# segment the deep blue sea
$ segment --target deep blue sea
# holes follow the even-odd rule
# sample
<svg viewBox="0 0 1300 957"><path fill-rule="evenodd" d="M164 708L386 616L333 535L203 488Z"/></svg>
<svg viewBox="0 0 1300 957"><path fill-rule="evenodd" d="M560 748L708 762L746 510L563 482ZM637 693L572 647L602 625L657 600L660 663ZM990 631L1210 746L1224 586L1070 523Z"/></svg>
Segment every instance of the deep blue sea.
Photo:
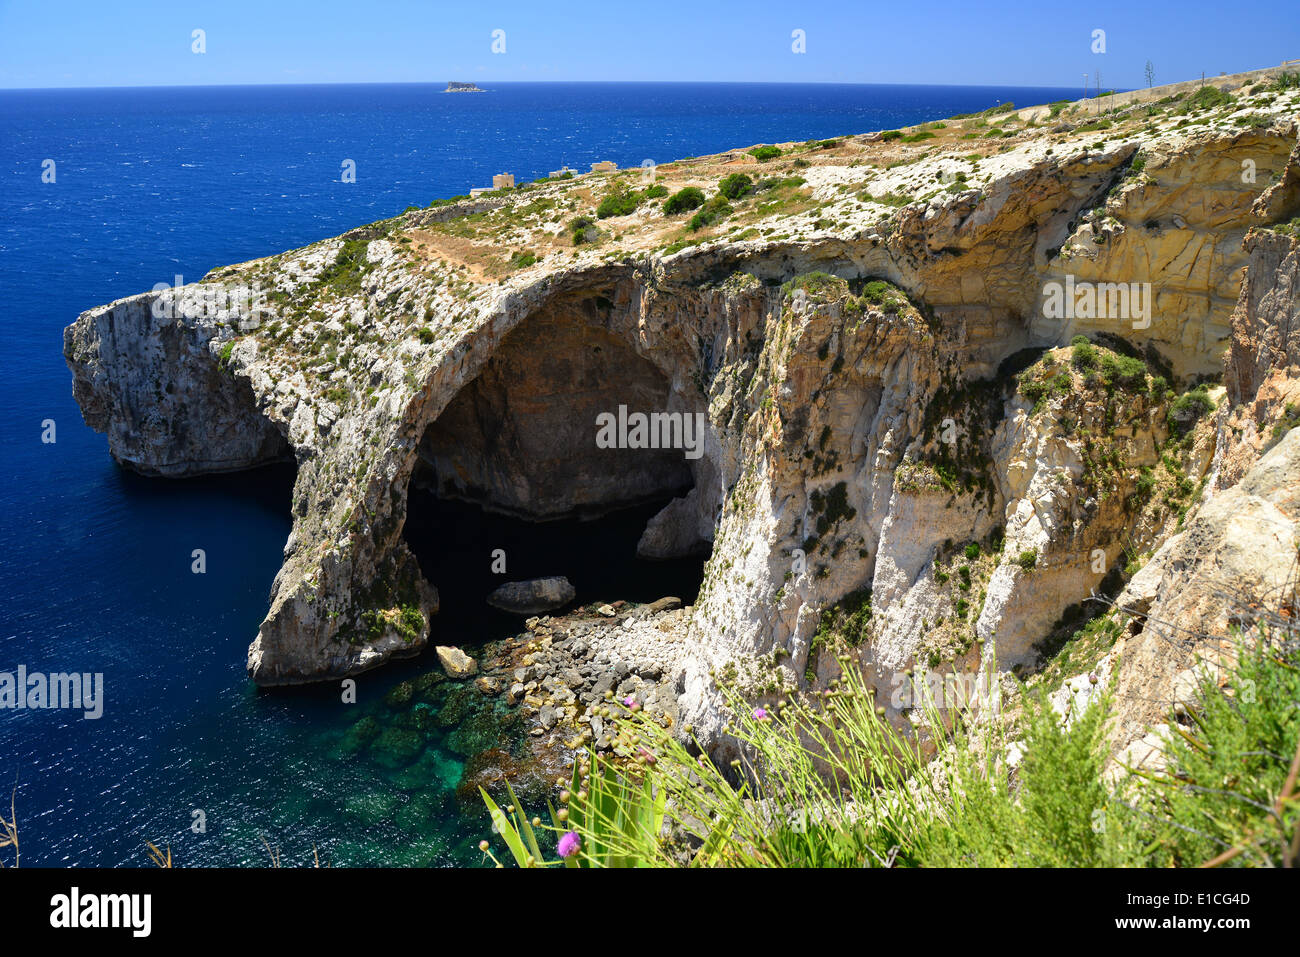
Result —
<svg viewBox="0 0 1300 957"><path fill-rule="evenodd" d="M0 91L0 432L5 467L0 489L0 670L103 672L107 689L102 719L57 710L0 712L0 809L15 785L23 865L145 865L144 842L170 845L178 866L268 863L263 837L291 864L309 863L313 844L335 864L474 864L487 822L450 798L462 760L435 737L417 763L400 770L356 758L346 743L359 714L388 718L381 697L397 681L433 667L427 660L363 675L356 711L338 707L337 689L260 693L245 679L244 655L262 617L289 527L291 468L184 481L142 479L113 465L104 439L82 423L61 353L61 331L81 310L182 277L192 282L214 267L297 247L491 181L492 173L512 171L520 182L606 158L624 167L750 145L892 128L1012 101L1024 105L1077 96L1077 90L866 85L486 84L485 94L444 94L439 84ZM206 549L207 573L190 573L194 548ZM42 443L43 420L55 420L57 442ZM341 163L355 161L356 183L341 182ZM195 833L196 811L202 811L207 829ZM41 181L51 159L56 181Z"/></svg>

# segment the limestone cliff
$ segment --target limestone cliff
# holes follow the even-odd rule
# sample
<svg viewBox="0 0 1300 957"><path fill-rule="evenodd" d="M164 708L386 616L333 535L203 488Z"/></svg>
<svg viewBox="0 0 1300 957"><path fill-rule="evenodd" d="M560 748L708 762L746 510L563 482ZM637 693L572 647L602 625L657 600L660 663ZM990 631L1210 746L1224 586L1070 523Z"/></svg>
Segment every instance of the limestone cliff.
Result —
<svg viewBox="0 0 1300 957"><path fill-rule="evenodd" d="M1201 499L1237 484L1267 440L1241 442L1234 429L1251 414L1271 435L1294 397L1296 245L1277 225L1297 213L1297 93L1260 82L1230 98L1148 99L1096 117L1083 104L1056 111L993 112L888 137L876 134L782 146L781 158L755 165L726 154L657 167L653 192L642 170L542 181L471 203L434 205L275 257L218 270L193 286L132 297L82 314L64 335L76 398L119 462L149 474L182 475L252 466L291 455L297 463L293 527L267 615L248 653L248 673L264 685L348 675L423 647L438 599L401 538L410 481L538 521L677 495L649 525L640 548L657 557L713 547L679 663L683 718L715 738L723 722L713 706L718 672L739 668L760 688L830 680L838 666L818 625L846 597L871 611L855 650L882 692L905 669L951 663L972 670L983 658L1004 670L1037 668L1054 622L1096 590L1116 593L1148 553L1203 552L1196 522L1217 522ZM595 420L622 407L705 418L701 451L598 447ZM1239 488L1292 522L1288 502L1264 488L1290 469L1295 443L1282 441ZM659 197L691 185L710 195L733 173L730 202L711 200L694 219L664 214ZM607 196L632 197L633 212L600 219L592 211ZM1227 390L1192 388L1218 375L1228 348Z"/></svg>

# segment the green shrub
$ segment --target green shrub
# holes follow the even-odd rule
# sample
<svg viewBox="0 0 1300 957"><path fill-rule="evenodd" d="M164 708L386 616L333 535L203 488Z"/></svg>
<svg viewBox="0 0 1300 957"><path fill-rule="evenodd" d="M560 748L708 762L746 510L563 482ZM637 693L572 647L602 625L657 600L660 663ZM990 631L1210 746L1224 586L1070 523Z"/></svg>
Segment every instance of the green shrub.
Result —
<svg viewBox="0 0 1300 957"><path fill-rule="evenodd" d="M354 294L360 290L361 282L368 265L367 260L368 240L353 239L344 241L334 261L323 269L317 279L318 284L331 290L341 296Z"/></svg>
<svg viewBox="0 0 1300 957"><path fill-rule="evenodd" d="M1213 401L1209 396L1205 385L1201 384L1175 399L1167 413L1167 423L1172 433L1181 437L1191 430L1202 417L1215 408Z"/></svg>
<svg viewBox="0 0 1300 957"><path fill-rule="evenodd" d="M858 198L866 202L873 202L884 205L894 207L900 207L911 203L913 199L912 195L891 193L875 196L868 193L861 193Z"/></svg>
<svg viewBox="0 0 1300 957"><path fill-rule="evenodd" d="M766 145L749 150L750 155L754 156L761 162L765 162L778 157L782 155L782 150L776 146Z"/></svg>
<svg viewBox="0 0 1300 957"><path fill-rule="evenodd" d="M871 638L870 625L873 614L871 602L872 593L870 587L865 587L849 594L821 612L817 629L812 639L805 674L806 681L815 680L818 660L822 651L827 649L859 646Z"/></svg>
<svg viewBox="0 0 1300 957"><path fill-rule="evenodd" d="M1269 447L1282 439L1292 429L1300 425L1300 407L1293 403L1287 403L1284 408L1282 417L1273 425L1270 436L1271 440Z"/></svg>
<svg viewBox="0 0 1300 957"><path fill-rule="evenodd" d="M1101 356L1100 370L1103 381L1108 388L1137 389L1145 390L1147 370L1143 360L1128 356L1123 356L1107 351Z"/></svg>
<svg viewBox="0 0 1300 957"><path fill-rule="evenodd" d="M1105 757L1105 708L1094 703L1066 730L1050 707L1041 696L1027 700L1025 758L1019 771L1018 794L978 762L962 758L955 773L962 781L962 792L946 803L944 818L930 817L918 830L906 862L922 867L1067 867L1110 866L1131 861L1131 851L1096 824L1104 816L1109 798L1101 778Z"/></svg>
<svg viewBox="0 0 1300 957"><path fill-rule="evenodd" d="M533 252L526 250L521 251L515 251L512 255L509 264L512 269L517 269L526 268L533 265L537 262L537 257Z"/></svg>
<svg viewBox="0 0 1300 957"><path fill-rule="evenodd" d="M710 199L692 216L687 225L688 230L695 231L713 225L725 219L734 210L724 197L720 195Z"/></svg>
<svg viewBox="0 0 1300 957"><path fill-rule="evenodd" d="M1017 378L1017 389L1025 398L1034 403L1036 411L1041 402L1050 395L1051 389L1049 380L1038 378L1033 368L1023 371Z"/></svg>
<svg viewBox="0 0 1300 957"><path fill-rule="evenodd" d="M862 302L881 307L886 313L896 313L908 304L905 294L895 286L883 280L870 280L863 286L861 297Z"/></svg>
<svg viewBox="0 0 1300 957"><path fill-rule="evenodd" d="M569 230L573 244L578 245L595 242L599 237L599 231L595 225L595 221L591 218L586 216L579 216L571 220L569 224Z"/></svg>
<svg viewBox="0 0 1300 957"><path fill-rule="evenodd" d="M1221 686L1214 669L1205 669L1185 730L1172 718L1169 723L1176 730L1163 750L1168 763L1163 771L1138 775L1139 795L1129 821L1151 848L1149 867L1197 867L1216 860L1227 866L1295 866L1300 839L1300 788L1293 784L1287 792L1288 764L1300 759L1300 642L1295 634L1271 634L1263 628L1239 640L1227 689Z"/></svg>
<svg viewBox="0 0 1300 957"><path fill-rule="evenodd" d="M1273 82L1268 88L1270 90L1280 92L1295 88L1300 88L1300 73L1284 72L1276 77Z"/></svg>
<svg viewBox="0 0 1300 957"><path fill-rule="evenodd" d="M892 289L889 283L879 280L874 280L866 283L862 293L864 299L874 304L882 304L890 296Z"/></svg>
<svg viewBox="0 0 1300 957"><path fill-rule="evenodd" d="M887 142L902 138L904 134L899 130L889 130L881 132L881 139Z"/></svg>
<svg viewBox="0 0 1300 957"><path fill-rule="evenodd" d="M635 193L620 185L604 197L598 205L596 211L597 218L601 219L628 215L635 211L640 201L640 197Z"/></svg>
<svg viewBox="0 0 1300 957"><path fill-rule="evenodd" d="M668 195L668 190L666 186L656 183L646 188L642 194L645 199L655 199L664 197Z"/></svg>
<svg viewBox="0 0 1300 957"><path fill-rule="evenodd" d="M821 270L819 270L795 276L782 285L781 289L783 297L788 297L797 290L803 290L810 300L816 301L839 297L847 291L847 284L845 280Z"/></svg>
<svg viewBox="0 0 1300 957"><path fill-rule="evenodd" d="M1072 349L1071 362L1074 367L1081 371L1088 371L1096 368L1098 364L1098 357L1096 349L1085 336L1077 336L1071 341Z"/></svg>
<svg viewBox="0 0 1300 957"><path fill-rule="evenodd" d="M705 203L704 193L696 187L685 187L668 198L663 205L663 210L666 215L675 215L699 208Z"/></svg>
<svg viewBox="0 0 1300 957"><path fill-rule="evenodd" d="M807 181L801 176L793 176L789 177L766 177L759 180L753 188L756 193L779 188L793 188L803 185Z"/></svg>
<svg viewBox="0 0 1300 957"><path fill-rule="evenodd" d="M965 556L968 560L973 561L979 558L981 551L979 544L975 542L970 542L965 547L964 552Z"/></svg>
<svg viewBox="0 0 1300 957"><path fill-rule="evenodd" d="M1300 236L1300 217L1297 217L1288 222L1282 222L1274 223L1266 228L1285 236Z"/></svg>
<svg viewBox="0 0 1300 957"><path fill-rule="evenodd" d="M471 198L468 194L460 194L455 196L443 199L436 199L430 202L427 208L438 208L458 203Z"/></svg>
<svg viewBox="0 0 1300 957"><path fill-rule="evenodd" d="M1188 97L1183 112L1216 108L1235 102L1235 97L1213 86L1204 86Z"/></svg>
<svg viewBox="0 0 1300 957"><path fill-rule="evenodd" d="M753 179L742 173L733 173L722 179L719 183L718 188L719 194L731 200L737 200L755 191Z"/></svg>
<svg viewBox="0 0 1300 957"><path fill-rule="evenodd" d="M1135 486L1135 492L1139 499L1144 501L1150 497L1154 490L1156 480L1151 468L1144 466L1141 470Z"/></svg>
<svg viewBox="0 0 1300 957"><path fill-rule="evenodd" d="M1029 549L1021 552L1016 560L1016 564L1025 571L1031 571L1036 567L1038 560L1038 553L1037 549Z"/></svg>

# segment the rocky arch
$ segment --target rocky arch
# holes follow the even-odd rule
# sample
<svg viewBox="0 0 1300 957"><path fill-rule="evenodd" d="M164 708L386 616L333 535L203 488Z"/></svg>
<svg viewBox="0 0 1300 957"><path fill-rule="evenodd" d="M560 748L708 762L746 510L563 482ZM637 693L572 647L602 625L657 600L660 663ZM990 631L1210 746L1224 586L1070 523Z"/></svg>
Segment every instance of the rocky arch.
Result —
<svg viewBox="0 0 1300 957"><path fill-rule="evenodd" d="M694 484L693 464L700 456L680 448L609 448L596 441L603 415L618 419L620 408L628 414L666 413L680 423L690 422L693 438L694 415L704 411L700 397L676 388L662 370L635 349L610 315L613 305L604 295L581 293L550 302L507 334L477 377L461 389L426 429L418 444L413 480L432 488L440 497L472 500L485 508L531 520L595 516L613 509L684 492Z"/></svg>

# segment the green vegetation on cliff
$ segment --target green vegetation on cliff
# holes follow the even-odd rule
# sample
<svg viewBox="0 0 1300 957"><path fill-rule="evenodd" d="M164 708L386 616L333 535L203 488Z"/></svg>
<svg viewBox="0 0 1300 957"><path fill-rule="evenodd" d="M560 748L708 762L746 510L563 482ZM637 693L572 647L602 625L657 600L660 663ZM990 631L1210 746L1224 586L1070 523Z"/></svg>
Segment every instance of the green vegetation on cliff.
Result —
<svg viewBox="0 0 1300 957"><path fill-rule="evenodd" d="M1171 714L1165 767L1133 770L1112 779L1105 774L1110 695L1103 691L1066 721L1041 693L1022 692L1016 718L999 713L1000 694L989 683L977 701L983 716L965 706L945 717L945 701L922 697L917 708L943 756L933 763L921 740L892 726L847 655L840 658L845 672L826 695L755 706L732 693L729 728L744 756L719 765L693 742L636 709L622 709L613 756L581 755L548 826L529 818L517 801L505 811L485 796L493 825L520 866L896 867L1293 866L1300 862L1300 708L1300 639L1262 629L1238 640L1233 671L1225 682L1206 676L1184 721Z"/></svg>

